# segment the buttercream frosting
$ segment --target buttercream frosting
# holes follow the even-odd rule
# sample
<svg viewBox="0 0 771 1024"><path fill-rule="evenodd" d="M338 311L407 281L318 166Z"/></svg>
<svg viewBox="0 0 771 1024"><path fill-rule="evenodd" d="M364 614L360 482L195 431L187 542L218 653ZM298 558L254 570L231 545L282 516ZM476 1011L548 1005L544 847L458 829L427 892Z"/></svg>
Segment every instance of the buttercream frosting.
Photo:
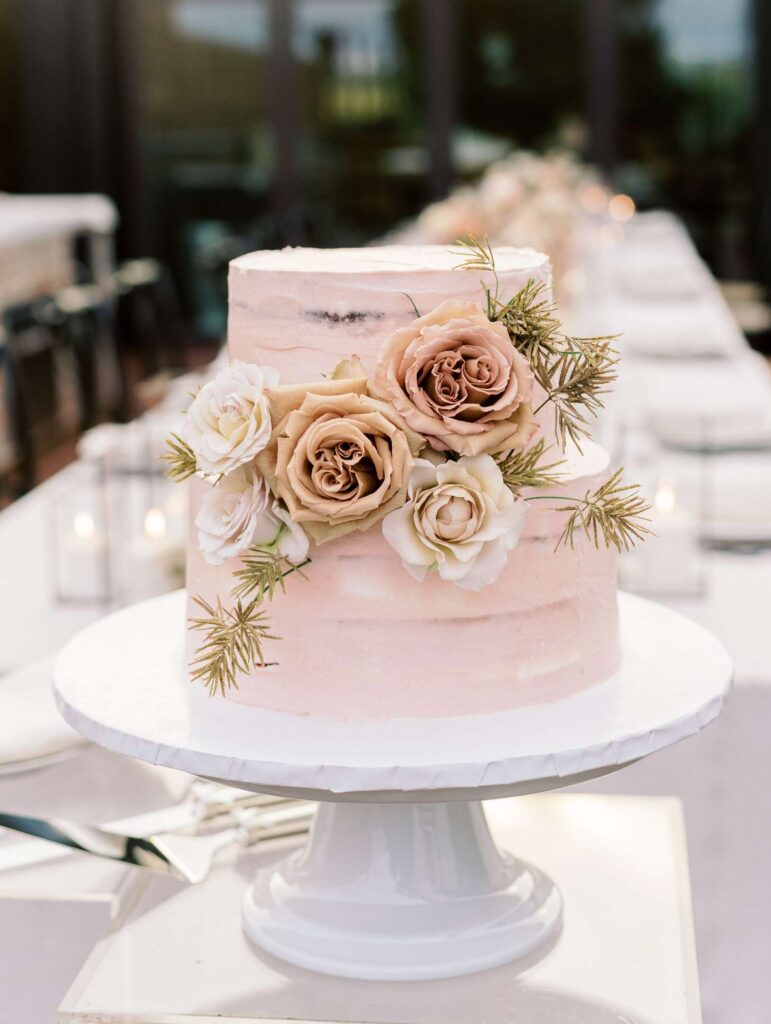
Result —
<svg viewBox="0 0 771 1024"><path fill-rule="evenodd" d="M579 530L573 546L556 547L567 513L540 497L530 504L522 535L497 580L477 593L454 586L431 573L422 582L410 576L378 527L349 534L312 548L305 579L294 573L268 608L272 632L283 639L270 645L267 665L242 676L227 697L240 703L302 715L354 719L411 718L484 713L555 700L607 678L617 667L619 656L614 549L598 548ZM499 289L500 298L510 298L531 279L542 283L550 297L551 273L548 257L531 250L496 248L497 276L456 267L463 257L435 246L391 246L344 250L289 249L249 254L231 263L229 349L231 359L277 368L282 383L299 383L327 376L338 361L355 355L371 375L385 337L451 297L484 304L484 288ZM609 476L608 454L589 441L582 448L566 452L559 485L548 489L551 496L581 497ZM193 525L189 547L188 593L212 602L228 599L239 558L211 566L200 553ZM190 521L194 523L209 482L193 479ZM551 440L549 412L541 411L541 434ZM188 656L192 658L199 636L190 632Z"/></svg>

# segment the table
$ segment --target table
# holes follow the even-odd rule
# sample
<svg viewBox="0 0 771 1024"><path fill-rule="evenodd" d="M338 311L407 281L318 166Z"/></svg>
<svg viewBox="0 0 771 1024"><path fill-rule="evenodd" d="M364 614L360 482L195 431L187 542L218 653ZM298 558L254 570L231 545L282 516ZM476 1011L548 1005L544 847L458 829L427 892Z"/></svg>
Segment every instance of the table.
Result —
<svg viewBox="0 0 771 1024"><path fill-rule="evenodd" d="M491 801L485 809L497 842L515 842L529 860L543 864L565 893L567 911L562 932L545 951L508 966L445 981L397 983L359 982L319 976L277 961L248 945L237 915L245 877L287 850L258 851L219 866L206 886L184 887L164 879L149 879L115 931L96 948L62 1005L62 1022L86 1024L98 1019L120 1019L123 1024L147 1024L161 1020L210 1024L220 1020L317 1021L363 1024L464 1024L484 1019L485 1024L698 1024L701 1020L684 831L679 802L670 798L550 795Z"/></svg>
<svg viewBox="0 0 771 1024"><path fill-rule="evenodd" d="M135 869L53 847L49 844L0 830L0 993L0 1021L16 1024L41 1024L53 1021L59 1003L95 943L104 935L142 877ZM17 775L0 777L0 807L39 816L60 816L75 820L106 822L169 806L181 799L189 784L188 777L169 770L139 764L95 747L89 747L54 767ZM19 858L40 856L41 860L18 868Z"/></svg>

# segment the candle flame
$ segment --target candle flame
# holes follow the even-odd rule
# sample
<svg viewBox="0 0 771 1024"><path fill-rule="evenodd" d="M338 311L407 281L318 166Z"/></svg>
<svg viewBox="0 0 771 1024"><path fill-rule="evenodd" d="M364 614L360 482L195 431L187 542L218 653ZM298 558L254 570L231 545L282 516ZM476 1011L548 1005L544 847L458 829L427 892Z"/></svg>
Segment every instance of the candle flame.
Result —
<svg viewBox="0 0 771 1024"><path fill-rule="evenodd" d="M89 512L82 511L75 514L72 525L75 536L82 540L87 540L93 538L96 532L96 525L93 517Z"/></svg>
<svg viewBox="0 0 771 1024"><path fill-rule="evenodd" d="M676 493L673 485L667 481L661 481L656 491L654 499L654 505L657 512L672 512L676 505Z"/></svg>
<svg viewBox="0 0 771 1024"><path fill-rule="evenodd" d="M145 513L144 524L144 530L146 537L152 540L159 540L166 536L167 526L166 516L162 508L156 507L152 507Z"/></svg>

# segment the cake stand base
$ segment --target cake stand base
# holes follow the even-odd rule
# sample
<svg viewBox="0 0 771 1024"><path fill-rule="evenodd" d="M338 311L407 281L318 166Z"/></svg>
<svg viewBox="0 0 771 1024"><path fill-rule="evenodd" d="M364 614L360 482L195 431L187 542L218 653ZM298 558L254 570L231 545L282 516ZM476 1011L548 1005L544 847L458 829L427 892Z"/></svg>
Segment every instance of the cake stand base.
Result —
<svg viewBox="0 0 771 1024"><path fill-rule="evenodd" d="M259 873L244 902L244 924L247 935L264 950L298 966L333 975L370 980L420 980L453 977L501 965L533 951L553 934L561 919L561 899L558 889L543 873L496 848L479 802L384 804L321 804L308 844L275 867Z"/></svg>

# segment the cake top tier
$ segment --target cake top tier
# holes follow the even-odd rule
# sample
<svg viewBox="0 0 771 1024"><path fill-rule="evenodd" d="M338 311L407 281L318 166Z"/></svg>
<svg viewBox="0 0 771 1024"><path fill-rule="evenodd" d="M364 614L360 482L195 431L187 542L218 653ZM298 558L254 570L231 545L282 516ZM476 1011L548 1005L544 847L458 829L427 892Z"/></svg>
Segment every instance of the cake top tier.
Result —
<svg viewBox="0 0 771 1024"><path fill-rule="evenodd" d="M255 252L232 261L230 271L229 351L232 359L276 367L285 383L308 381L329 373L339 361L357 354L368 372L372 372L382 343L393 331L414 321L416 309L425 314L449 298L484 303L483 285L495 289L495 277L489 272L457 268L463 257L443 246L391 246L353 249L289 249ZM530 249L503 247L495 251L500 296L513 296L530 278L551 286L551 270L548 257Z"/></svg>
<svg viewBox="0 0 771 1024"><path fill-rule="evenodd" d="M279 250L265 250L247 254L232 261L231 267L234 272L264 271L331 275L336 274L390 274L443 272L454 270L463 259L456 251L438 245L394 245L343 249L287 248ZM548 257L531 249L521 249L510 247L496 247L495 254L497 266L500 272L519 271L535 271L548 266Z"/></svg>

